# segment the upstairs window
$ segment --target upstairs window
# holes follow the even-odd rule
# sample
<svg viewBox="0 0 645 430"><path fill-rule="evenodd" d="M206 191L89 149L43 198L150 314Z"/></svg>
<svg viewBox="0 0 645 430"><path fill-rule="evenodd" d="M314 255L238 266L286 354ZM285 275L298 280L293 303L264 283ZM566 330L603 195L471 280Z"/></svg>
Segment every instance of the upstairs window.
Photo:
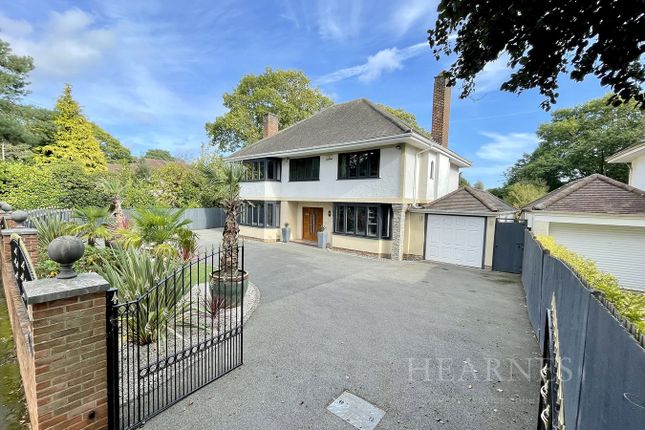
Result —
<svg viewBox="0 0 645 430"><path fill-rule="evenodd" d="M254 181L281 181L281 159L268 158L268 159L251 160L243 161L242 163L244 170L244 174L243 181L249 182Z"/></svg>
<svg viewBox="0 0 645 430"><path fill-rule="evenodd" d="M379 148L374 150L350 153L343 153L339 154L338 163L338 179L354 179L375 178L379 178L380 152Z"/></svg>
<svg viewBox="0 0 645 430"><path fill-rule="evenodd" d="M311 157L309 158L291 159L289 162L289 181L315 181L319 180L320 162L320 157Z"/></svg>

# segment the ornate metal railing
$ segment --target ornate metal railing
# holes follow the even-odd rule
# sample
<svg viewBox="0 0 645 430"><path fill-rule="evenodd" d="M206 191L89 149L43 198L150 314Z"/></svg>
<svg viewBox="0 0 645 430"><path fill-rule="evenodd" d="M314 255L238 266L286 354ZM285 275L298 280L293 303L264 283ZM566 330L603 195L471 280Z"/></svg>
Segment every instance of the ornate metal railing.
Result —
<svg viewBox="0 0 645 430"><path fill-rule="evenodd" d="M200 388L243 364L243 336L244 294L248 284L244 267L244 246L231 251L215 250L199 255L155 284L138 297L125 301L116 289L108 294L107 313L108 344L109 429L130 429L139 427L150 418L163 411Z"/></svg>
<svg viewBox="0 0 645 430"><path fill-rule="evenodd" d="M19 235L15 234L11 236L10 243L11 261L14 274L21 297L25 300L23 283L27 281L31 281L36 279L36 275L31 263L28 252Z"/></svg>

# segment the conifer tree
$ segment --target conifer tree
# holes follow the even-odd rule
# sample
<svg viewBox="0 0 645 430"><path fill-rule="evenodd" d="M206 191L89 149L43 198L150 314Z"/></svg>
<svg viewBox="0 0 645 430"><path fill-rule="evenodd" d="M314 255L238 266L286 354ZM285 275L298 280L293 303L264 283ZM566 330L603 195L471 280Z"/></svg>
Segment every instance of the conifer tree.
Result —
<svg viewBox="0 0 645 430"><path fill-rule="evenodd" d="M106 170L106 158L95 135L92 123L85 117L79 104L73 99L70 85L66 85L62 94L57 101L55 108L55 115L53 120L55 127L54 142L38 149L39 154L37 158L39 162L46 163L56 160L65 160L77 162L87 171L97 171Z"/></svg>

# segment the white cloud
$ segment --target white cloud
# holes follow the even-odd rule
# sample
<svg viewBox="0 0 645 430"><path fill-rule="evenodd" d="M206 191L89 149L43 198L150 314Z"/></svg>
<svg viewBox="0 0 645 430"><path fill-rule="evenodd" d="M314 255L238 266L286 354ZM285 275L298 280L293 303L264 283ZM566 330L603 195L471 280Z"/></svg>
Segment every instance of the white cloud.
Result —
<svg viewBox="0 0 645 430"><path fill-rule="evenodd" d="M538 139L536 135L532 133L511 133L505 134L489 132L480 133L490 139L490 141L481 146L475 155L484 160L501 163L511 164L521 157L524 153L532 151L538 145Z"/></svg>
<svg viewBox="0 0 645 430"><path fill-rule="evenodd" d="M504 53L496 60L487 64L481 72L477 76L475 80L475 93L482 93L499 90L500 86L508 77L512 71L508 64L509 59L508 54Z"/></svg>
<svg viewBox="0 0 645 430"><path fill-rule="evenodd" d="M77 74L90 67L100 64L109 50L116 46L117 36L113 29L92 28L94 17L78 9L71 9L61 13L52 12L48 21L43 25L38 38L34 33L32 26L22 21L16 21L4 16L0 16L0 25L3 29L3 35L7 38L15 52L32 56L36 65L34 75L57 76L69 76Z"/></svg>
<svg viewBox="0 0 645 430"><path fill-rule="evenodd" d="M317 5L318 23L318 27L320 35L323 39L329 39L341 41L358 35L361 27L361 23L362 1L330 0L320 0Z"/></svg>
<svg viewBox="0 0 645 430"><path fill-rule="evenodd" d="M381 50L374 54L368 57L367 61L363 64L341 69L318 78L315 82L319 85L327 84L354 77L358 77L360 81L368 83L378 79L382 74L391 72L402 69L405 61L421 54L427 47L427 43L423 42L401 49L394 47Z"/></svg>
<svg viewBox="0 0 645 430"><path fill-rule="evenodd" d="M403 4L396 2L394 4L395 10L392 16L391 24L394 30L400 35L404 34L415 24L423 18L429 18L432 12L436 10L437 6L437 1L421 0L411 0ZM420 32L426 31L424 27L420 27Z"/></svg>

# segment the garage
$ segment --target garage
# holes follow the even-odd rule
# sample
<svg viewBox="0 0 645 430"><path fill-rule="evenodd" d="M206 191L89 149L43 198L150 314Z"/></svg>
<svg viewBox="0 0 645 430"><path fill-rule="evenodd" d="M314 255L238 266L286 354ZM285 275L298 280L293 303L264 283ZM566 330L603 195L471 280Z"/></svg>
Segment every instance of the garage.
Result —
<svg viewBox="0 0 645 430"><path fill-rule="evenodd" d="M425 253L425 259L438 262L481 268L483 264L485 229L485 217L428 214L427 219Z"/></svg>
<svg viewBox="0 0 645 430"><path fill-rule="evenodd" d="M591 225L567 223L554 223L550 224L549 233L560 244L577 253L595 261L599 269L611 273L617 277L622 287L645 290L645 265L643 261L645 254L645 228L602 225Z"/></svg>
<svg viewBox="0 0 645 430"><path fill-rule="evenodd" d="M478 268L491 268L492 260L494 242L495 222L497 218L512 218L516 210L495 196L485 191L465 186L430 203L411 208L409 212L425 214L425 233L423 247L423 259L432 261Z"/></svg>

